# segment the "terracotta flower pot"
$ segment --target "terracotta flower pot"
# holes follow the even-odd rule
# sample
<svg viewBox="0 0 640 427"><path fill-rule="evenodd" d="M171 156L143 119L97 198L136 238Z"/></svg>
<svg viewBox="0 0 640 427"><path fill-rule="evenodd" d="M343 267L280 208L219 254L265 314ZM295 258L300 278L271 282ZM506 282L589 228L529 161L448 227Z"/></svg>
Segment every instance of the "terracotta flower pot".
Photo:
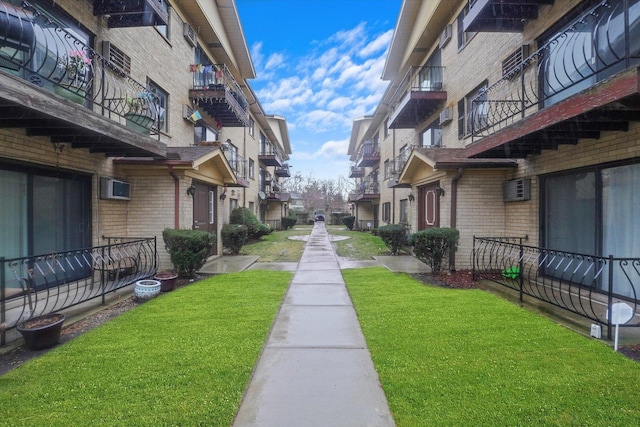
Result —
<svg viewBox="0 0 640 427"><path fill-rule="evenodd" d="M154 279L161 282L161 292L168 292L174 289L176 280L178 275L172 272L162 272L155 274Z"/></svg>
<svg viewBox="0 0 640 427"><path fill-rule="evenodd" d="M65 316L60 313L52 313L46 315L40 316L24 321L17 325L18 332L20 332L24 339L26 347L32 350L39 350L51 347L58 344Z"/></svg>

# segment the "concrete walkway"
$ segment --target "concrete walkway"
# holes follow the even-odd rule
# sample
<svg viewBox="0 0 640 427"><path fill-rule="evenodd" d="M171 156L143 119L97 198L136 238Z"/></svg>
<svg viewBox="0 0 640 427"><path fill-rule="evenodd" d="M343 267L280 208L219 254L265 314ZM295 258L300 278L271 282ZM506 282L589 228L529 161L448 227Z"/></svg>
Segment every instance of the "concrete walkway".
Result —
<svg viewBox="0 0 640 427"><path fill-rule="evenodd" d="M323 222L318 222L314 227L269 336L233 425L237 427L251 426L274 427L291 426L324 427L395 426L368 350L354 309L340 271L340 267Z"/></svg>

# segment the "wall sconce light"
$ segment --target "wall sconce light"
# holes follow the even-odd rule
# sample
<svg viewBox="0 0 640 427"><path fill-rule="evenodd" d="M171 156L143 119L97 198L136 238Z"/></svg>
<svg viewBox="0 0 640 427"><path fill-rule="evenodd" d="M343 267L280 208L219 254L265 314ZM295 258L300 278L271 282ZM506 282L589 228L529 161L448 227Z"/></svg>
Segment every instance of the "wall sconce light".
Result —
<svg viewBox="0 0 640 427"><path fill-rule="evenodd" d="M231 190L231 195L232 197L235 196L235 192L236 194L235 190Z"/></svg>
<svg viewBox="0 0 640 427"><path fill-rule="evenodd" d="M414 193L410 193L408 196L408 200L411 202L413 202L415 200L415 196L412 194Z"/></svg>
<svg viewBox="0 0 640 427"><path fill-rule="evenodd" d="M192 197L193 197L196 191L196 187L194 183L190 183L192 184L186 189L187 194Z"/></svg>
<svg viewBox="0 0 640 427"><path fill-rule="evenodd" d="M443 197L445 194L445 190L441 187L439 181L436 185L436 191L438 195L438 196Z"/></svg>
<svg viewBox="0 0 640 427"><path fill-rule="evenodd" d="M220 200L224 201L226 198L226 193L222 193L222 195L221 193L219 197L220 199Z"/></svg>

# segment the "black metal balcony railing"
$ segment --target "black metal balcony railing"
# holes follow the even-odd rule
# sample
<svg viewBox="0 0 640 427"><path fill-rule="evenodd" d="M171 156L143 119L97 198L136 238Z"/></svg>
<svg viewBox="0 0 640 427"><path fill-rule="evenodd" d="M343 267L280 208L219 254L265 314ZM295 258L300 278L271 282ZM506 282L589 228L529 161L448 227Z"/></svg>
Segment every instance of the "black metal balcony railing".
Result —
<svg viewBox="0 0 640 427"><path fill-rule="evenodd" d="M104 304L106 294L126 286L138 280L153 276L157 269L157 258L156 237L152 238L109 238L107 245L70 251L9 259L0 256L0 324L4 325L0 338L0 345L6 345L6 334L11 333L17 324L29 318L59 311L100 297Z"/></svg>
<svg viewBox="0 0 640 427"><path fill-rule="evenodd" d="M193 87L189 94L190 98L211 116L217 120L220 126L231 127L249 127L249 114L248 110L249 104L240 86L233 77L226 64L191 64Z"/></svg>
<svg viewBox="0 0 640 427"><path fill-rule="evenodd" d="M380 162L380 157L379 146L377 142L368 140L362 143L358 151L355 162L358 167L371 167Z"/></svg>
<svg viewBox="0 0 640 427"><path fill-rule="evenodd" d="M282 156L275 143L271 141L267 140L261 143L261 149L259 155L259 160L266 166L274 166L278 167L282 166L283 162Z"/></svg>
<svg viewBox="0 0 640 427"><path fill-rule="evenodd" d="M276 166L274 170L274 172L275 176L280 177L290 177L290 168L288 164L285 163L281 165L283 166Z"/></svg>
<svg viewBox="0 0 640 427"><path fill-rule="evenodd" d="M134 124L159 137L158 126L164 114L157 102L157 97L144 86L79 39L68 29L61 27L36 6L24 1L20 8L0 1L0 71L25 80L43 89L56 94L123 124Z"/></svg>
<svg viewBox="0 0 640 427"><path fill-rule="evenodd" d="M390 101L391 109L389 117L389 128L393 129L400 128L412 128L436 111L447 99L447 94L444 89L443 82L444 66L412 66L408 71L398 85Z"/></svg>
<svg viewBox="0 0 640 427"><path fill-rule="evenodd" d="M576 253L523 245L523 238L492 238L474 237L472 259L474 279L490 280L519 292L520 300L526 295L545 302L599 323L608 326L608 335L611 339L611 311L613 303L626 302L633 307L634 316L627 324L619 326L634 327L640 326L640 318L637 314L640 295L640 258L617 258L612 255L607 257Z"/></svg>
<svg viewBox="0 0 640 427"><path fill-rule="evenodd" d="M365 176L365 168L363 167L351 166L350 169L350 173L349 177L352 178L361 178Z"/></svg>
<svg viewBox="0 0 640 427"><path fill-rule="evenodd" d="M639 30L640 14L623 10L625 2L618 0L605 0L599 2L552 38L474 100L468 119L474 139L488 136L542 109L578 93L640 61Z"/></svg>

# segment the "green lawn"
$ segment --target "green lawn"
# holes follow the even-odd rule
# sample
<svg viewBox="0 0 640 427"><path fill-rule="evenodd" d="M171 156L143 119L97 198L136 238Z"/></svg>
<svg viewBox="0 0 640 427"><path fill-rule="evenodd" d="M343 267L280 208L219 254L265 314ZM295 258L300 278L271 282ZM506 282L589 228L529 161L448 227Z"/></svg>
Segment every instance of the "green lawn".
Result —
<svg viewBox="0 0 640 427"><path fill-rule="evenodd" d="M289 272L249 271L241 273L216 276L160 296L0 377L0 425L15 426L227 426L231 423L278 308L291 278Z"/></svg>
<svg viewBox="0 0 640 427"><path fill-rule="evenodd" d="M425 286L406 275L393 274L382 268L343 270L344 276L383 387L398 426L619 426L640 426L640 364L617 353L603 343L580 335L520 307L481 290L457 290Z"/></svg>
<svg viewBox="0 0 640 427"><path fill-rule="evenodd" d="M375 236L368 232L356 231L351 231L342 226L327 226L327 230L330 235L348 236L348 239L335 242L337 255L341 257L356 260L369 260L376 256L389 255L389 250L380 237Z"/></svg>
<svg viewBox="0 0 640 427"><path fill-rule="evenodd" d="M307 236L311 234L312 226L297 226L292 229L284 231L274 231L270 234L262 237L260 241L244 245L240 252L245 255L256 255L260 257L258 262L298 262L301 258L304 248L305 242L300 240L292 240L287 237L292 236Z"/></svg>

